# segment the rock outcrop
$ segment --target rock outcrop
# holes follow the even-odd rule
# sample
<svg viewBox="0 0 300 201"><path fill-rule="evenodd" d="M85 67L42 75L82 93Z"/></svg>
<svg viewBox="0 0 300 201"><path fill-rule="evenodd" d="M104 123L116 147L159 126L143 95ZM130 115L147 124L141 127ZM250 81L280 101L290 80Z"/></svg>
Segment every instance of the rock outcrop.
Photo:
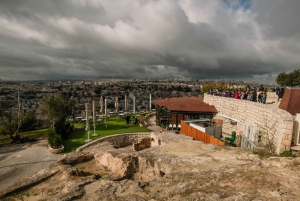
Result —
<svg viewBox="0 0 300 201"><path fill-rule="evenodd" d="M300 158L294 158L274 157L266 159L262 159L248 151L235 147L220 147L203 143L182 135L166 132L161 134L161 145L139 151L132 151L132 146L116 149L109 143L100 143L77 152L66 155L58 162L32 176L31 182L29 177L15 185L15 190L8 188L0 194L1 198L7 196L18 199L33 200L81 200L209 200L222 200L226 201L233 200L299 200L300 194L298 190L300 183ZM13 194L20 191L24 191L27 193Z"/></svg>

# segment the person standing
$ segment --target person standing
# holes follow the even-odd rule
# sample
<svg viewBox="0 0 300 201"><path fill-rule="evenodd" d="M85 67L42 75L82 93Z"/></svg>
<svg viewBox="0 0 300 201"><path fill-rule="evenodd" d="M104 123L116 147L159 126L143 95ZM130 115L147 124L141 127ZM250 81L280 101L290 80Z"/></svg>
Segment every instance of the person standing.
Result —
<svg viewBox="0 0 300 201"><path fill-rule="evenodd" d="M263 90L262 94L261 101L263 104L267 104L266 103L267 96L265 92Z"/></svg>
<svg viewBox="0 0 300 201"><path fill-rule="evenodd" d="M277 96L278 96L280 90L279 87L276 87L275 91Z"/></svg>
<svg viewBox="0 0 300 201"><path fill-rule="evenodd" d="M262 103L262 93L264 92L260 91L258 95L258 102L261 103Z"/></svg>
<svg viewBox="0 0 300 201"><path fill-rule="evenodd" d="M130 122L130 116L128 114L126 117L126 125L128 126Z"/></svg>
<svg viewBox="0 0 300 201"><path fill-rule="evenodd" d="M257 102L257 93L255 89L255 87L252 92L253 96L252 94L252 101Z"/></svg>
<svg viewBox="0 0 300 201"><path fill-rule="evenodd" d="M284 88L280 88L279 92L278 93L278 98L277 103L281 98L282 100L282 98L284 94Z"/></svg>
<svg viewBox="0 0 300 201"><path fill-rule="evenodd" d="M264 88L262 84L259 88L259 91L264 91Z"/></svg>
<svg viewBox="0 0 300 201"><path fill-rule="evenodd" d="M137 123L137 117L135 116L133 117L134 121L134 125L138 124Z"/></svg>

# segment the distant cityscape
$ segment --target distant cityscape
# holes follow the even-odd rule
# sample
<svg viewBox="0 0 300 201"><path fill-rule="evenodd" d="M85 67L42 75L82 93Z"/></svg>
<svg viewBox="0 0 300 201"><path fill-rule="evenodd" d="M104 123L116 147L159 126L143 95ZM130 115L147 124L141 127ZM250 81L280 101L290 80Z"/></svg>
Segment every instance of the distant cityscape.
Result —
<svg viewBox="0 0 300 201"><path fill-rule="evenodd" d="M22 109L25 112L31 112L37 115L37 111L41 98L59 92L73 98L76 102L76 115L81 116L84 109L84 104L88 102L96 101L98 112L100 107L99 103L101 95L107 101L108 112L111 112L115 110L115 100L118 96L119 111L125 110L125 94L128 98L129 110L133 110L133 97L135 97L136 111L149 110L150 104L149 96L151 93L152 99L151 108L154 109L154 100L159 99L177 97L200 97L202 85L212 83L217 81L197 81L199 80L184 81L172 80L159 81L151 80L139 80L117 81L113 80L107 81L29 81L0 81L0 102L2 106L6 111L14 113L18 112L18 92L19 90ZM235 87L243 87L249 85L253 87L259 86L261 84L255 82L233 81L223 81ZM266 87L274 87L274 85L263 85Z"/></svg>

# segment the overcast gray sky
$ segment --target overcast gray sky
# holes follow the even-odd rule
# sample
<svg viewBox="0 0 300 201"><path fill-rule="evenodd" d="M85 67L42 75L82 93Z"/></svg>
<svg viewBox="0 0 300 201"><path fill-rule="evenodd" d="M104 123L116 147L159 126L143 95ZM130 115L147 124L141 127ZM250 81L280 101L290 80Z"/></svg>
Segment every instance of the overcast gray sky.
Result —
<svg viewBox="0 0 300 201"><path fill-rule="evenodd" d="M300 68L300 0L165 0L0 0L0 79L5 80L75 79L84 80L121 79L151 79L162 80L170 78L179 78L183 80L198 79L220 79L251 80L263 83L275 82L275 78L279 72L287 72Z"/></svg>

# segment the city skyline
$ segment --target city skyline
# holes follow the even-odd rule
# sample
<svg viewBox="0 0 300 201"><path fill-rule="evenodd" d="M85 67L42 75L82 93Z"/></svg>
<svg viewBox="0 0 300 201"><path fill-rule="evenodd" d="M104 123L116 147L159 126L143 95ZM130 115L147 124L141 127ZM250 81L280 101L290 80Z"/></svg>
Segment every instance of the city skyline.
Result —
<svg viewBox="0 0 300 201"><path fill-rule="evenodd" d="M146 1L134 0L117 1L99 0L76 0L72 1L62 0L47 1L29 0L23 1L0 1L0 77L2 81L47 80L108 80L112 79L121 80L137 79L142 80L164 80L168 79L193 80L236 80L255 81L261 83L275 83L275 79L278 73L291 71L299 68L300 36L300 28L299 16L300 2L296 1L284 2L280 0L267 1L249 0L219 0L207 1L185 0L170 1L164 0L150 0Z"/></svg>

